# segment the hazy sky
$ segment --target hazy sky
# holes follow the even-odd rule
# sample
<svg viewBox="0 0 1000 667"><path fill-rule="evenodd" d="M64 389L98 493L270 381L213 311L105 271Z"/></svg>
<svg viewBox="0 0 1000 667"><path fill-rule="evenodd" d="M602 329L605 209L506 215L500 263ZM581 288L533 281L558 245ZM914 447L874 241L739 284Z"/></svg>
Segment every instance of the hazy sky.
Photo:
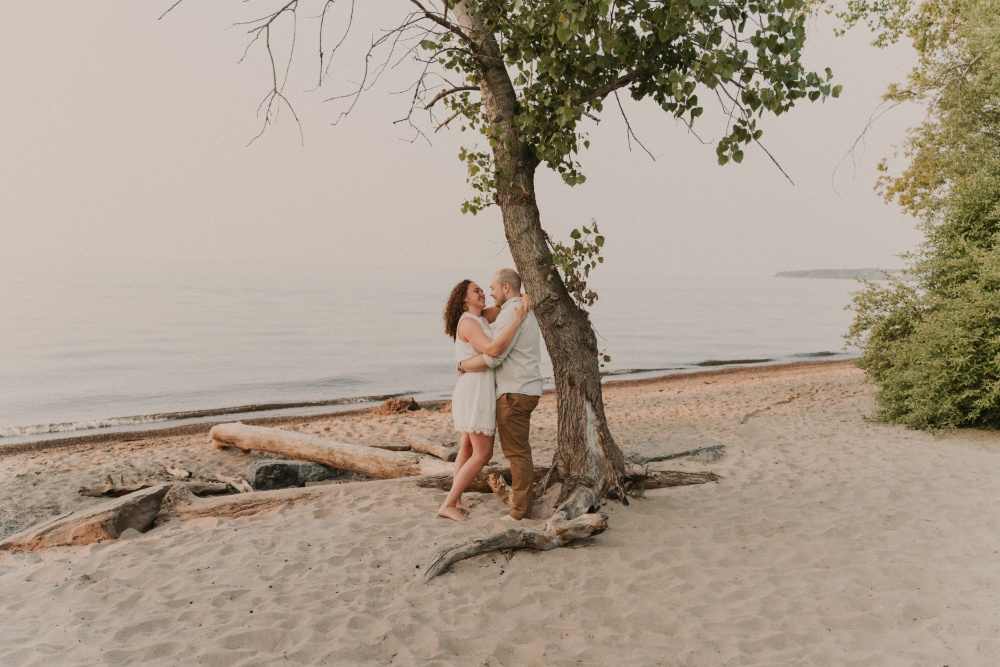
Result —
<svg viewBox="0 0 1000 667"><path fill-rule="evenodd" d="M457 150L467 136L453 130L432 134L433 146L394 121L406 115L413 70L401 65L363 97L349 118L332 127L342 105L323 101L359 77L359 50L343 53L334 64L331 80L316 92L316 45L304 26L287 91L302 121L303 144L292 116L283 110L278 123L247 148L262 126L257 107L270 87L270 71L258 44L240 64L249 36L235 22L263 12L266 3L185 1L161 21L156 18L173 2L121 0L10 0L0 23L0 82L5 93L0 116L0 258L7 267L85 263L160 265L205 262L334 264L385 269L432 266L487 272L508 262L498 210L463 217L459 209L468 192ZM784 269L899 267L898 254L920 242L913 222L873 193L877 163L921 116L920 109L896 110L877 123L854 156L847 156L889 82L903 79L913 58L905 48L877 51L860 30L835 40L828 20L814 22L808 62L819 69L829 65L844 88L842 99L803 105L765 125L764 142L796 183L792 186L759 149L750 148L742 165L717 166L714 151L652 105L628 106L633 127L657 160L627 146L622 120L610 104L600 125L589 129L593 147L582 159L588 183L571 190L549 173L540 173L538 191L544 226L557 238L595 217L608 238L606 271L641 269L655 274L720 272L735 275L767 275ZM411 6L402 0L358 3L354 38L364 46L381 20L383 26ZM709 118L697 129L704 140L720 134Z"/></svg>

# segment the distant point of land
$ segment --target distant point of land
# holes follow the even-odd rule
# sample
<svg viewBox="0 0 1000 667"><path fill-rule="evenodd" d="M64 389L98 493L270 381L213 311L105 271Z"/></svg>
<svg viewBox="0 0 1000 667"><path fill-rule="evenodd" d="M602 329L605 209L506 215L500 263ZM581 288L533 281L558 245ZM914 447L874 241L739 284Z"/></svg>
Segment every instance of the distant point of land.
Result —
<svg viewBox="0 0 1000 667"><path fill-rule="evenodd" d="M800 278L831 279L842 279L885 280L885 275L896 276L901 276L903 271L896 269L861 268L863 269L833 269L790 271L777 272L776 277Z"/></svg>

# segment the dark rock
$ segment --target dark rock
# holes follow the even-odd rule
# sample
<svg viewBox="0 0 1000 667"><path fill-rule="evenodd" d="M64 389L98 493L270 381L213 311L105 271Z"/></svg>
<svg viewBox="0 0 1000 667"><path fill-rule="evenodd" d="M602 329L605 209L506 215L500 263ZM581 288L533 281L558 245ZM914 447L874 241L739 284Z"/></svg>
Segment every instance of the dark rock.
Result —
<svg viewBox="0 0 1000 667"><path fill-rule="evenodd" d="M302 486L309 482L322 481L340 476L343 472L318 463L288 460L267 460L253 462L247 468L245 478L255 490L267 490Z"/></svg>

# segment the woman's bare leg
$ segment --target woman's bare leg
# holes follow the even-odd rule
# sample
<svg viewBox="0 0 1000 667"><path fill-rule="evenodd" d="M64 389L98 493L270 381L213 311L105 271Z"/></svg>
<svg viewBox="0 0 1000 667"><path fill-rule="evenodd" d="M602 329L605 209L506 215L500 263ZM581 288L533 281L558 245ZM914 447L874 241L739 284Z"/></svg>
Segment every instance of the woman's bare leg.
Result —
<svg viewBox="0 0 1000 667"><path fill-rule="evenodd" d="M462 432L455 464L453 475L453 480L457 478L461 469L469 459L473 452L470 435L466 432ZM455 505L461 510L468 511L469 507L462 502L460 495Z"/></svg>
<svg viewBox="0 0 1000 667"><path fill-rule="evenodd" d="M491 459L493 454L494 436L471 433L469 436L471 441L472 453L455 475L451 489L443 505L439 508L438 515L447 518L457 521L461 521L465 518L457 504L462 494L470 483L479 473L487 462Z"/></svg>

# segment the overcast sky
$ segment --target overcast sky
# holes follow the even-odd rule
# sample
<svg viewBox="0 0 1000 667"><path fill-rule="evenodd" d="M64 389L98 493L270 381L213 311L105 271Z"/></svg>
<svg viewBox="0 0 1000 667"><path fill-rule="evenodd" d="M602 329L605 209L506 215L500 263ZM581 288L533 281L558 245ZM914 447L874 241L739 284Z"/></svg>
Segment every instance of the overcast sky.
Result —
<svg viewBox="0 0 1000 667"><path fill-rule="evenodd" d="M383 269L453 265L458 272L508 264L498 210L471 217L459 212L468 193L463 165L455 157L465 135L455 131L432 134L433 146L394 121L406 115L409 96L399 93L414 72L402 66L365 94L348 119L332 127L342 106L324 101L358 78L359 50L346 52L333 64L332 79L318 91L307 91L316 78L315 45L304 28L297 46L300 56L286 90L302 122L303 142L292 116L283 110L277 125L248 147L262 126L257 107L270 87L270 71L258 44L240 64L249 36L233 23L261 11L264 3L185 1L162 20L156 19L173 1L95 0L10 0L0 23L0 157L0 256L7 267L126 262L152 266L217 261L300 263ZM592 149L582 157L587 184L569 189L551 174L540 172L538 191L544 226L557 238L595 217L608 238L606 271L637 270L658 274L768 275L780 270L901 266L896 256L920 242L913 221L873 193L877 164L922 116L918 108L894 110L873 126L858 150L848 156L889 82L903 80L913 60L906 48L876 51L861 30L836 40L827 20L813 21L808 61L815 68L831 67L844 89L841 99L802 106L766 124L763 141L795 182L793 187L759 149L749 148L743 164L718 167L714 151L652 105L629 105L631 123L656 160L628 147L621 117L609 104L600 126L589 126ZM366 44L379 22L388 25L409 2L357 3L356 41ZM719 138L710 118L698 130L703 140Z"/></svg>

